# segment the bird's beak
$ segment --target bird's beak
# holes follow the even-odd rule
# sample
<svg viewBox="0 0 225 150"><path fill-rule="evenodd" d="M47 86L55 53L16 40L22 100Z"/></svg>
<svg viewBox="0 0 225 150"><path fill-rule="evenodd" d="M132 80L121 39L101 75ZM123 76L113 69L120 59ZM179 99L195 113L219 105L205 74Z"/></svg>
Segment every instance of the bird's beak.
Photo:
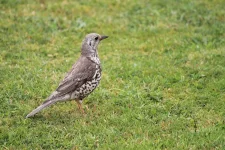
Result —
<svg viewBox="0 0 225 150"><path fill-rule="evenodd" d="M108 38L108 36L103 35L100 37L100 41L104 39Z"/></svg>

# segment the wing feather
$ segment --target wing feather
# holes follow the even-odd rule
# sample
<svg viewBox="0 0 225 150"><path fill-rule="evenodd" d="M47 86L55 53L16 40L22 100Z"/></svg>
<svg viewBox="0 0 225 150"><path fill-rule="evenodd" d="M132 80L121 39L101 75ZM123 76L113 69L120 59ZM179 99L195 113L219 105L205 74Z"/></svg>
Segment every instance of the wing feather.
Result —
<svg viewBox="0 0 225 150"><path fill-rule="evenodd" d="M85 57L83 57L81 56L79 60L73 66L71 70L65 77L56 90L57 91L54 95L50 96L51 98L49 99L53 99L57 97L63 96L67 94L69 94L73 92L80 87L86 82L92 80L92 78L94 75L96 71L96 64L92 62L92 61Z"/></svg>

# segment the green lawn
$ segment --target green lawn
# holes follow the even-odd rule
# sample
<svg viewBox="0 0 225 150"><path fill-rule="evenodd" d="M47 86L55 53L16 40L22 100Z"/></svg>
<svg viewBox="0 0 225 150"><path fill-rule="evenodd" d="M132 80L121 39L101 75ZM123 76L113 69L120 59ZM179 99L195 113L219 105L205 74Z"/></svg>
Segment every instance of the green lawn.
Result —
<svg viewBox="0 0 225 150"><path fill-rule="evenodd" d="M225 145L225 16L225 0L169 0L123 0L112 1L96 0L48 0L0 0L0 149L128 149L224 149ZM25 119L26 115L45 100L54 90L80 54L81 43L86 34L91 32L108 35L108 39L103 41L98 48L103 70L103 76L99 87L84 101L83 106L86 112L86 116L82 115L78 109L76 103L71 101L60 103L44 110L31 119Z"/></svg>

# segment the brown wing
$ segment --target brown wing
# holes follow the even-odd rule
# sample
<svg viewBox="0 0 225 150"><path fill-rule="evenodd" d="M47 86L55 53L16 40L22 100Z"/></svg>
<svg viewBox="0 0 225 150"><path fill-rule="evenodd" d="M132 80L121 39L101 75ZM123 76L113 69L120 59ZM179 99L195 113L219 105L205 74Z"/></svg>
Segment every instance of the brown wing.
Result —
<svg viewBox="0 0 225 150"><path fill-rule="evenodd" d="M90 60L85 57L81 56L79 60L73 66L72 70L70 71L59 85L57 89L56 88L57 93L50 99L57 97L63 96L69 93L71 93L80 87L86 82L91 80L94 75L96 71L96 64L94 63Z"/></svg>

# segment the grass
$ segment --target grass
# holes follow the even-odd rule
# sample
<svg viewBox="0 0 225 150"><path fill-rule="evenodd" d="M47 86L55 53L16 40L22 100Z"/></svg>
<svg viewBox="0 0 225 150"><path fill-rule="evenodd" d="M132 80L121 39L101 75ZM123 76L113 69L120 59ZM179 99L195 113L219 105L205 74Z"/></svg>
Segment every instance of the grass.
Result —
<svg viewBox="0 0 225 150"><path fill-rule="evenodd" d="M54 1L8 0L0 0L0 122L0 149L223 149L225 145L225 35L225 17L224 0L201 0L197 1L183 0L179 1L153 0L148 2L143 0L112 1L94 0L81 1L63 0ZM80 54L80 46L85 34L94 32L111 36L100 44L99 53L103 70L103 75L100 85L84 102L84 107L87 114L84 118L74 102L59 103L43 111L31 119L25 119L26 115L43 101L54 90Z"/></svg>

